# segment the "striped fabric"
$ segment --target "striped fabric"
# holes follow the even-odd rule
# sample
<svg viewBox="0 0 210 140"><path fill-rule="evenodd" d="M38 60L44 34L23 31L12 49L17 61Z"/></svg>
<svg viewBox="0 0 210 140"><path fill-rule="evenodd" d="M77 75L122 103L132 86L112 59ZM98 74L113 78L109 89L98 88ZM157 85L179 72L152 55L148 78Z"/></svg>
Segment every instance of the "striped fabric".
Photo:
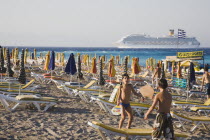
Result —
<svg viewBox="0 0 210 140"><path fill-rule="evenodd" d="M183 29L182 31L182 38L185 39L186 37L186 33Z"/></svg>
<svg viewBox="0 0 210 140"><path fill-rule="evenodd" d="M183 38L183 30L182 29L178 29L178 38Z"/></svg>
<svg viewBox="0 0 210 140"><path fill-rule="evenodd" d="M124 74L127 74L128 68L127 69L128 61L128 57L126 55L125 57L123 66Z"/></svg>
<svg viewBox="0 0 210 140"><path fill-rule="evenodd" d="M186 32L183 30L182 29L178 29L178 38L182 38L185 39L186 37Z"/></svg>

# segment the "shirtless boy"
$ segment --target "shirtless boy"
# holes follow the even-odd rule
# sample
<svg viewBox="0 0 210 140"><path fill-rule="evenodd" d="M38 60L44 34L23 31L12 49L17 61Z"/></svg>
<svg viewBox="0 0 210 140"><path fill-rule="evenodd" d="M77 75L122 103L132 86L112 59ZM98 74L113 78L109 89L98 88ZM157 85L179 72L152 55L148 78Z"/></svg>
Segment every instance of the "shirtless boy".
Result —
<svg viewBox="0 0 210 140"><path fill-rule="evenodd" d="M203 86L205 81L206 86L206 90L207 98L208 100L210 97L210 74L208 72L208 64L206 67L205 65L203 77L202 78L201 91L203 91Z"/></svg>
<svg viewBox="0 0 210 140"><path fill-rule="evenodd" d="M123 83L120 87L120 93L118 97L117 103L118 107L120 104L121 108L121 119L119 123L119 128L121 128L123 123L124 122L126 113L127 113L128 117L128 123L126 128L129 129L131 125L133 118L132 110L130 104L131 93L133 93L137 96L141 98L142 98L143 102L144 100L144 99L142 95L137 93L136 92L131 84L129 84L129 76L127 74L123 74L125 75L122 75L122 79Z"/></svg>
<svg viewBox="0 0 210 140"><path fill-rule="evenodd" d="M152 105L149 109L145 115L144 120L148 119L148 116L158 103L158 114L157 114L154 126L154 129L152 133L152 137L153 139L157 139L161 137L162 131L164 136L166 139L174 139L174 133L172 121L172 118L170 114L170 109L172 101L172 97L171 95L166 89L168 85L166 80L164 79L160 79L158 83L158 87L160 91L155 97Z"/></svg>

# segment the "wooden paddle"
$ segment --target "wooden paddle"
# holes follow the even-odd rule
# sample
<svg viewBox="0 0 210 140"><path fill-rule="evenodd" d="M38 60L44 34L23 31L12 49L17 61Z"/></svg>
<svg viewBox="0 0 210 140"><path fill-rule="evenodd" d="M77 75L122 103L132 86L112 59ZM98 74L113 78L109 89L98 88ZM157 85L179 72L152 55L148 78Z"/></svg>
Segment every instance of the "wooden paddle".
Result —
<svg viewBox="0 0 210 140"><path fill-rule="evenodd" d="M147 85L144 86L139 89L140 92L143 96L144 97L151 99L153 99L154 91L154 90L151 86L147 84Z"/></svg>

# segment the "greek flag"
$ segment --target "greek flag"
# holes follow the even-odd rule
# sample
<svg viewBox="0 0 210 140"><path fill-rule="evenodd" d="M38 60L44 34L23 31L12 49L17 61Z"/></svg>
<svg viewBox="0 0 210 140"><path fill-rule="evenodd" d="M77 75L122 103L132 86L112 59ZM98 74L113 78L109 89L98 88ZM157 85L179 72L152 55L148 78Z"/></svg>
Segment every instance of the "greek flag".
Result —
<svg viewBox="0 0 210 140"><path fill-rule="evenodd" d="M178 38L183 38L183 31L185 30L179 29L178 30Z"/></svg>
<svg viewBox="0 0 210 140"><path fill-rule="evenodd" d="M183 29L182 31L182 38L185 39L186 37L186 33Z"/></svg>

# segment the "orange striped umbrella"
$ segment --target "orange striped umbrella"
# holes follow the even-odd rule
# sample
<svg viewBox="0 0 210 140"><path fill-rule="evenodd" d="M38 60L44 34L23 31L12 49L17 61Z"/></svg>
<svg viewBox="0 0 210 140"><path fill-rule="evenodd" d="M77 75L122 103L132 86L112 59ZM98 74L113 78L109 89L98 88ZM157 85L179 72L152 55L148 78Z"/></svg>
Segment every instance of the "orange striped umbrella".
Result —
<svg viewBox="0 0 210 140"><path fill-rule="evenodd" d="M108 74L109 77L114 77L116 75L116 71L114 65L114 57L112 57L109 61Z"/></svg>
<svg viewBox="0 0 210 140"><path fill-rule="evenodd" d="M92 63L90 73L96 74L97 73L96 62L96 57L93 57L92 59Z"/></svg>
<svg viewBox="0 0 210 140"><path fill-rule="evenodd" d="M48 65L49 67L50 57L50 51L48 51L48 54L47 52L45 61L44 70L49 70Z"/></svg>
<svg viewBox="0 0 210 140"><path fill-rule="evenodd" d="M132 73L135 74L139 74L141 70L140 69L139 62L138 58L132 58L132 67L131 65Z"/></svg>

